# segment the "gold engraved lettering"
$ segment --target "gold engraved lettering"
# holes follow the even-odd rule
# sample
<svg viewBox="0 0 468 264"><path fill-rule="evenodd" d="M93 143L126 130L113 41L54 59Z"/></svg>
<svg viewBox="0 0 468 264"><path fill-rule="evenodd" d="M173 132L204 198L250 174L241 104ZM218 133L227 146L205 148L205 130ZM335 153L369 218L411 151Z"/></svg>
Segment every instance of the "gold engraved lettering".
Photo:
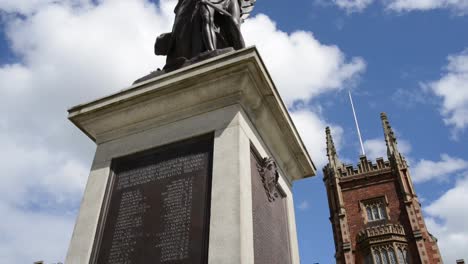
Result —
<svg viewBox="0 0 468 264"><path fill-rule="evenodd" d="M136 239L142 236L143 214L146 207L144 202L143 195L140 190L134 190L132 191L123 192L120 203L118 212L109 256L108 263L113 263L124 264L129 262L136 243Z"/></svg>
<svg viewBox="0 0 468 264"><path fill-rule="evenodd" d="M189 256L190 226L191 222L191 211L193 178L190 177L185 179L174 180L167 186L166 190L163 194L163 200L164 214L161 216L163 225L163 231L157 235L158 241L156 245L161 251L161 257L160 261L164 262L187 259Z"/></svg>

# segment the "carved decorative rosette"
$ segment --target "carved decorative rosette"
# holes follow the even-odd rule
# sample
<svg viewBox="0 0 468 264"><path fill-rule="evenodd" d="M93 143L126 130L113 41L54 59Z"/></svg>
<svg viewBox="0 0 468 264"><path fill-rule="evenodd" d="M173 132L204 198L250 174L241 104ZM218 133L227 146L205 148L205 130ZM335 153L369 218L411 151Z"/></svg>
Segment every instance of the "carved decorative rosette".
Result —
<svg viewBox="0 0 468 264"><path fill-rule="evenodd" d="M267 195L269 201L272 202L278 197L278 193L276 191L278 183L279 176L277 166L275 160L271 158L266 157L261 160L257 166L259 173L262 178L263 185Z"/></svg>

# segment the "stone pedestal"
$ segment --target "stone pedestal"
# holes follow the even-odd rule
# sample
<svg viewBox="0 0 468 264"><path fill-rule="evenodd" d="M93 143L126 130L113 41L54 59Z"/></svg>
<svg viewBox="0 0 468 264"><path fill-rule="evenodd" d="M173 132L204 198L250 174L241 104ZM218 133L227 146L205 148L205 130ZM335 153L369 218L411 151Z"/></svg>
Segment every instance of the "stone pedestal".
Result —
<svg viewBox="0 0 468 264"><path fill-rule="evenodd" d="M155 257L150 263L270 264L299 263L299 259L291 185L293 181L315 175L315 168L267 71L256 49L249 48L223 55L138 84L112 95L69 109L69 119L98 145L66 259L67 264L97 263L105 264L109 255L101 256L105 250L114 254L114 262L122 261L126 258L132 259L129 263L149 263L147 259L134 257L132 252L137 251L144 256L152 247L145 244L145 250L108 241L116 238L116 229L123 230L122 223L116 224L123 211L124 195L137 191L126 204L150 200L142 210L160 210L161 219L156 215L130 219L135 222L145 221L144 226L123 239L131 244L154 243ZM173 181L165 181L171 177L186 177L194 181L200 180L207 181L203 188L194 185L193 204L192 217L185 216L188 222L186 234L190 244L185 253L171 259L172 249L166 249L166 257L161 256L162 234L161 227L152 227L148 219L156 219L153 223L160 225L168 213L166 206ZM275 159L279 174L278 185L269 193L259 170L263 157L271 157ZM174 173L175 168L166 165L191 159L190 164L196 163L197 155L204 155L198 169L201 179L180 164L180 171ZM139 161L146 158L149 162L145 168L153 168L153 176L141 176L138 171ZM149 182L153 185L141 188L135 185ZM165 198L159 207L152 202ZM132 181L133 175L140 175L139 182ZM198 235L202 241L194 243L192 239ZM205 142L203 147L197 148L196 142ZM185 197L192 196L191 192L184 189ZM127 252L116 252L123 247ZM163 172L164 165L170 170ZM200 255L195 261L193 254ZM154 194L156 198L144 196ZM282 257L275 256L279 251ZM195 218L201 220L194 224Z"/></svg>

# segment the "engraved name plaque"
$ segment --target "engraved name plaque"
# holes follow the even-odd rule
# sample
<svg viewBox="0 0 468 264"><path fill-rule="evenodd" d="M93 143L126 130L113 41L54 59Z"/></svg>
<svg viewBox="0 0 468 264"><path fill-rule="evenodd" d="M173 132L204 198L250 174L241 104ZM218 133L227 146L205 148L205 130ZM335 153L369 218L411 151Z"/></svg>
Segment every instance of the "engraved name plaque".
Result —
<svg viewBox="0 0 468 264"><path fill-rule="evenodd" d="M101 217L102 226L97 239L94 254L94 263L103 264L142 264L149 263L156 264L160 263L201 264L207 263L209 215L210 205L213 135L188 140L130 156L113 160L113 176L109 185L108 198Z"/></svg>
<svg viewBox="0 0 468 264"><path fill-rule="evenodd" d="M254 256L255 264L291 264L291 259L287 213L286 200L286 196L279 185L273 184L270 190L266 191L265 180L262 176L259 169L265 165L263 160L258 157L256 153L252 149L251 156L252 190L253 224L254 240Z"/></svg>

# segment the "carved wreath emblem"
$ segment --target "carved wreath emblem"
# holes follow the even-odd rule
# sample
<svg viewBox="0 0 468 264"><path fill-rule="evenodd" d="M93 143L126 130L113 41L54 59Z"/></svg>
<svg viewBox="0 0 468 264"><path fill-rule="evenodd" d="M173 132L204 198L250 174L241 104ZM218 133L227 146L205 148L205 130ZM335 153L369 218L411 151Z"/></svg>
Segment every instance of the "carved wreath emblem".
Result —
<svg viewBox="0 0 468 264"><path fill-rule="evenodd" d="M276 163L273 158L263 158L263 160L257 166L259 173L262 178L263 185L267 195L269 202L273 202L278 195L275 191L278 183L278 180L279 176Z"/></svg>

